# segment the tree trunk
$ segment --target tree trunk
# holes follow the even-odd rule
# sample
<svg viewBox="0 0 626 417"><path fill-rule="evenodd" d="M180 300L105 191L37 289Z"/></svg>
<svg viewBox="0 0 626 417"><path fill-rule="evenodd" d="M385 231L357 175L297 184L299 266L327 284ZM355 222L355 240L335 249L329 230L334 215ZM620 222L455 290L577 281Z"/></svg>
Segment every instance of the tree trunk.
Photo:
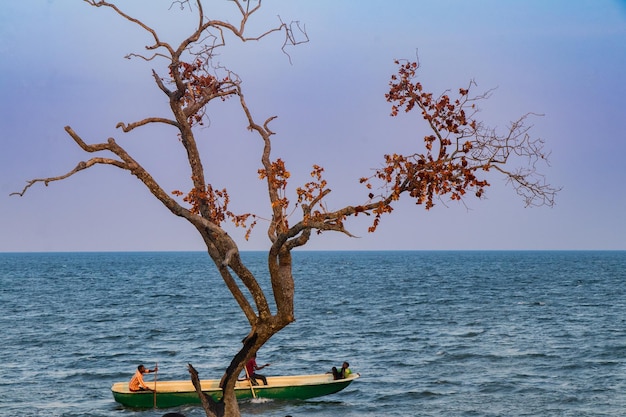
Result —
<svg viewBox="0 0 626 417"><path fill-rule="evenodd" d="M201 387L199 376L196 370L192 365L193 364L188 364L188 368L194 388L195 388L201 401L203 408L207 417L225 417L225 409L223 401L216 402L211 397L206 394L202 392ZM232 414L233 417L239 417L240 415L239 411L237 410L236 414Z"/></svg>

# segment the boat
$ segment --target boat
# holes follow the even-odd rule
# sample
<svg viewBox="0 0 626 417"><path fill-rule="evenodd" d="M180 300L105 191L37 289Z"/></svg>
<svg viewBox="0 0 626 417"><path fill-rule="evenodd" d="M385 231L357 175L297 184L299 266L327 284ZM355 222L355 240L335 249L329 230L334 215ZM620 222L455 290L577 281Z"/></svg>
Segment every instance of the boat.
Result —
<svg viewBox="0 0 626 417"><path fill-rule="evenodd" d="M332 374L322 374L291 376L267 376L268 385L251 385L250 380L240 380L236 382L235 393L238 400L257 398L288 400L303 400L333 394L344 389L361 375L357 373L353 373L344 379L334 380ZM156 387L156 391L129 391L128 382L114 383L111 389L115 401L127 407L140 409L145 408L166 408L192 404L200 404L200 400L191 381L168 381L146 382L150 388ZM222 399L222 391L219 386L220 380L201 380L202 391L216 400Z"/></svg>

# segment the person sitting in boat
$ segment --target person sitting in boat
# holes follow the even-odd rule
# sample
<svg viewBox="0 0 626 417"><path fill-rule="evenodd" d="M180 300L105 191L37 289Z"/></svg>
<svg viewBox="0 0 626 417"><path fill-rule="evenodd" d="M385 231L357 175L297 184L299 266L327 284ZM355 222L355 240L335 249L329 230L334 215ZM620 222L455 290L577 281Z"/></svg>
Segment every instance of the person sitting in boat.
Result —
<svg viewBox="0 0 626 417"><path fill-rule="evenodd" d="M152 391L152 389L148 387L145 383L143 379L143 374L148 373L154 372L158 371L158 367L156 367L152 370L145 368L143 364L138 366L137 370L133 376L129 383L129 390L134 392L137 391L146 391L144 390Z"/></svg>
<svg viewBox="0 0 626 417"><path fill-rule="evenodd" d="M349 363L347 362L343 362L341 369L339 370L335 367L332 368L332 372L334 380L343 379L347 378L352 372L351 371L349 367Z"/></svg>
<svg viewBox="0 0 626 417"><path fill-rule="evenodd" d="M259 367L256 362L256 353L254 356L245 364L247 378L248 377L253 385L259 385L256 379L260 379L264 385L267 385L267 378L263 375L256 373L256 371L264 368L271 365L268 363Z"/></svg>

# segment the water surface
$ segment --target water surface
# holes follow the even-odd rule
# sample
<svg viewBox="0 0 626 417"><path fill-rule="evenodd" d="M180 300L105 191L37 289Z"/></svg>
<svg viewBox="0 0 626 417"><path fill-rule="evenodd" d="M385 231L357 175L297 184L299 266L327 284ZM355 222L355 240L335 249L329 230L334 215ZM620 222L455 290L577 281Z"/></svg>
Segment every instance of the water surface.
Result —
<svg viewBox="0 0 626 417"><path fill-rule="evenodd" d="M242 404L243 416L471 416L624 416L626 405L626 252L297 252L294 257L296 284L296 320L260 350L258 361L272 363L265 374L300 374L325 372L346 359L362 377L337 395L295 402L246 402ZM204 378L219 378L247 332L246 321L204 253L20 253L0 255L0 329L3 339L0 351L0 415L17 416L153 417L166 413L162 410L133 411L114 403L109 388L114 382L129 380L138 364L159 365L159 379L187 379L186 363L192 363ZM266 285L265 254L245 252L244 256ZM199 407L173 408L189 417L205 415Z"/></svg>

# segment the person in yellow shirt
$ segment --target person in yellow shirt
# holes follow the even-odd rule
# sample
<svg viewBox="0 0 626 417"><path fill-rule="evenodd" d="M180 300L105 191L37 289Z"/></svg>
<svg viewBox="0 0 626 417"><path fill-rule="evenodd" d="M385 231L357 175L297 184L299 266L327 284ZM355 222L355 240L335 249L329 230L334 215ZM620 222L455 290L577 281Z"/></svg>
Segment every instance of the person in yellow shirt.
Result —
<svg viewBox="0 0 626 417"><path fill-rule="evenodd" d="M335 367L332 368L332 373L335 380L347 378L351 373L348 362L343 362L341 369L339 370Z"/></svg>
<svg viewBox="0 0 626 417"><path fill-rule="evenodd" d="M158 367L156 367L152 370L144 368L144 365L139 365L135 373L129 383L129 390L134 392L135 391L142 391L147 390L152 391L152 389L147 386L143 379L143 374L154 372L158 371Z"/></svg>

